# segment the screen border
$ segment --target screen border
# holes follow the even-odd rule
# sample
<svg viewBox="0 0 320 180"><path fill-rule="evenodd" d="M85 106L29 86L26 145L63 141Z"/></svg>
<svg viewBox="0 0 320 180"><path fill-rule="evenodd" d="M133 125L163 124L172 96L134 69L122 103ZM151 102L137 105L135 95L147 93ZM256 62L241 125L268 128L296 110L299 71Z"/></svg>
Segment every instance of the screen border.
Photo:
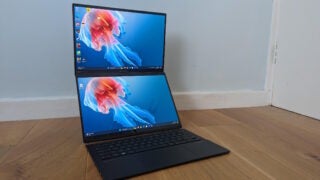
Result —
<svg viewBox="0 0 320 180"><path fill-rule="evenodd" d="M73 28L72 26L73 32L73 39L74 59L74 65L75 75L77 75L86 74L95 71L93 72L98 72L102 73L107 72L120 72L124 73L131 72L163 72L164 70L165 49L166 43L166 21L167 17L166 13L156 12L147 11L139 10L135 10L119 8L107 7L92 5L81 4L73 3L72 6L72 18L73 24L72 22ZM76 54L76 43L75 24L75 7L80 7L97 8L101 9L112 10L130 12L146 14L162 15L165 19L164 26L164 34L162 62L162 68L156 68L158 69L153 68L143 69L101 69L85 70L87 69L79 70L77 69Z"/></svg>
<svg viewBox="0 0 320 180"><path fill-rule="evenodd" d="M83 142L86 143L113 139L118 138L126 137L130 136L143 134L153 132L166 130L173 129L182 128L181 123L179 115L174 101L168 81L166 76L165 73L145 73L143 74L132 72L127 74L117 73L110 73L100 74L102 73L80 75L76 77L76 82L78 101L80 116L81 125L82 131ZM155 127L144 129L138 129L126 131L112 133L110 134L99 135L90 137L86 137L84 131L84 127L82 117L82 111L80 102L80 96L78 84L78 78L97 77L104 77L125 76L154 76L161 75L163 75L166 81L166 83L168 87L174 107L174 109L177 114L177 124L166 125L159 127Z"/></svg>

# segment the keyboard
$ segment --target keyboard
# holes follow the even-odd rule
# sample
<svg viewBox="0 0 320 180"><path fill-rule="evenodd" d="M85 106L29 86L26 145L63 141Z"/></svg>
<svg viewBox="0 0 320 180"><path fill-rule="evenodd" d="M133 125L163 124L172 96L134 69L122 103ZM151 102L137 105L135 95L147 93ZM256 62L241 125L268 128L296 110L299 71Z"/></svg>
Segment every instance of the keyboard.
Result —
<svg viewBox="0 0 320 180"><path fill-rule="evenodd" d="M92 148L95 149L102 160L106 160L118 157L141 152L172 146L193 142L202 140L201 138L183 129L174 129L176 130L171 130L158 132L144 135L137 136L116 140L111 141L98 144L94 144Z"/></svg>

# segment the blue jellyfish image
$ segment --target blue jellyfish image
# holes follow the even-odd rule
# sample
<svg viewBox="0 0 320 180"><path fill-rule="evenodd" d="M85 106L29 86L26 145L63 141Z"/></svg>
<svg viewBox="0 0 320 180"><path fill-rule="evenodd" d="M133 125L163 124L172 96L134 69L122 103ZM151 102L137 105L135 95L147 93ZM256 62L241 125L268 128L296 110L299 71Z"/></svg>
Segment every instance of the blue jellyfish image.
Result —
<svg viewBox="0 0 320 180"><path fill-rule="evenodd" d="M119 78L107 77L97 77L91 79L87 85L85 92L84 105L88 107L97 112L105 114L109 114L111 108L114 112L113 120L120 124L124 127L134 127L139 124L150 125L155 123L155 119L153 115L146 110L144 110L139 107L128 104L124 99L129 92L126 87L126 83L123 79Z"/></svg>
<svg viewBox="0 0 320 180"><path fill-rule="evenodd" d="M107 50L105 51L104 59L112 65L112 66L117 67L129 65L134 67L141 66L142 61L138 54L134 52L128 47L126 47L120 43L116 38L119 37L124 33L124 27L125 21L123 16L119 12L115 11L104 10L98 9L92 9L85 14L82 20L79 36L79 40L85 43L88 47L93 49L97 51L101 51L103 49Z"/></svg>

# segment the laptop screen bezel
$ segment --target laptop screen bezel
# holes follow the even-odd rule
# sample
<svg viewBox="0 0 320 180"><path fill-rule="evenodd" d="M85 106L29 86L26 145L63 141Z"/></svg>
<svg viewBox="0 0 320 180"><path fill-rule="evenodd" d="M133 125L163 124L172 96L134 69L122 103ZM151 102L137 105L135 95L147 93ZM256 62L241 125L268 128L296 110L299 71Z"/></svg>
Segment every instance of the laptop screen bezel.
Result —
<svg viewBox="0 0 320 180"><path fill-rule="evenodd" d="M165 49L166 41L166 17L167 17L166 13L155 12L138 10L132 10L120 8L107 7L91 5L79 4L73 3L72 5L72 9L73 33L74 63L75 75L80 75L90 73L93 71L102 73L109 72L120 72L124 73L131 72L163 72L164 70ZM102 9L119 11L128 12L139 13L146 14L161 15L165 17L164 28L163 42L162 67L160 68L152 68L124 69L118 68L120 69L102 69L104 68L98 69L86 69L80 70L77 68L76 55L76 43L75 24L75 7L80 7L95 8Z"/></svg>
<svg viewBox="0 0 320 180"><path fill-rule="evenodd" d="M174 101L168 81L166 76L165 73L147 73L139 74L131 72L131 73L124 74L120 73L111 73L105 74L97 73L83 74L77 77L76 76L76 81L78 98L80 117L82 130L82 134L84 143L87 143L101 141L124 137L136 135L153 132L166 130L173 129L181 128L181 124L178 112ZM78 78L95 77L111 77L118 76L116 77L125 76L152 76L155 75L153 76L163 75L166 81L174 108L175 111L177 115L177 123L173 124L155 127L149 128L145 128L119 132L94 136L85 136L84 128L81 105L79 89L78 85Z"/></svg>

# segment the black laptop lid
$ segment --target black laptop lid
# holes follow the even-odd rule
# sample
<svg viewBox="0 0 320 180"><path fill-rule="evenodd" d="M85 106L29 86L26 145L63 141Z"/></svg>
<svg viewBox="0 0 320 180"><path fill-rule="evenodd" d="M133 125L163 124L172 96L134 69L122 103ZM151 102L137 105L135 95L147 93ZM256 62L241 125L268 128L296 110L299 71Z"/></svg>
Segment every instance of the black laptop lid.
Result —
<svg viewBox="0 0 320 180"><path fill-rule="evenodd" d="M74 57L76 74L93 71L95 72L102 71L114 72L125 71L136 71L140 72L147 71L163 71L164 61L166 14L162 13L147 12L94 6L87 5L73 4L73 17L74 39Z"/></svg>
<svg viewBox="0 0 320 180"><path fill-rule="evenodd" d="M124 76L111 76L89 77L78 77L77 80L79 100L80 110L83 132L84 141L87 142L111 138L133 134L164 129L180 127L179 119L170 91L166 78L163 73L158 75L146 75Z"/></svg>

